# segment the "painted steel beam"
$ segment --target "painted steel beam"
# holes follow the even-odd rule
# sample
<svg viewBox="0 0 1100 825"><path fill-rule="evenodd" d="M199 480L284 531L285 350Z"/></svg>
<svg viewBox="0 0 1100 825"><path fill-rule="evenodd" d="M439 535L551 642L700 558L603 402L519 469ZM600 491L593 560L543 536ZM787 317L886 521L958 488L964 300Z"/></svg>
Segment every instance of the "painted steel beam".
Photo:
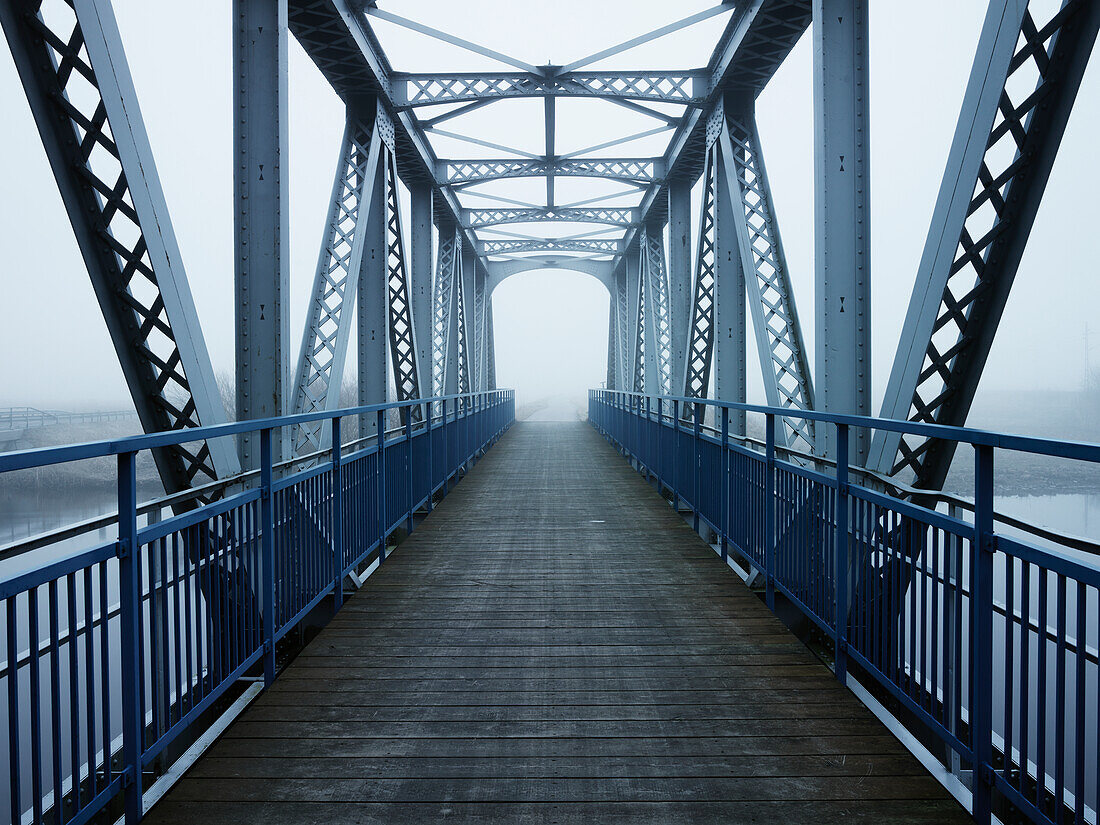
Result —
<svg viewBox="0 0 1100 825"><path fill-rule="evenodd" d="M771 194L751 101L717 107L709 127L716 132L724 176L725 191L730 195L732 208L729 225L735 238L746 288L766 396L769 405L802 410L814 410L814 391L788 268L772 203ZM813 423L804 419L785 419L781 432L788 446L812 451L816 445Z"/></svg>
<svg viewBox="0 0 1100 825"><path fill-rule="evenodd" d="M411 207L411 220L410 305L418 355L419 388L423 398L433 395L433 364L432 357L433 335L433 189L428 183L420 182L410 187Z"/></svg>
<svg viewBox="0 0 1100 825"><path fill-rule="evenodd" d="M236 347L237 420L272 418L286 414L291 389L289 313L284 311L283 301L289 290L289 229L288 176L284 167L288 154L287 112L288 60L287 0L234 0L234 139ZM245 433L238 441L241 463L245 470L259 467L259 435ZM277 438L273 446L273 459L278 461L284 454L283 438Z"/></svg>
<svg viewBox="0 0 1100 825"><path fill-rule="evenodd" d="M495 355L495 335L493 323L493 308L491 295L486 304L486 330L485 357L486 371L485 390L497 390L497 381Z"/></svg>
<svg viewBox="0 0 1100 825"><path fill-rule="evenodd" d="M590 252L602 254L615 254L621 251L622 241L613 239L605 240L564 240L548 239L544 241L500 240L481 241L478 245L478 254L484 256L518 253L541 252Z"/></svg>
<svg viewBox="0 0 1100 825"><path fill-rule="evenodd" d="M550 76L539 73L392 73L390 77L393 85L395 105L404 108L492 99L527 97L590 97L699 105L707 91L707 72L695 69L684 71L627 72L571 72Z"/></svg>
<svg viewBox="0 0 1100 825"><path fill-rule="evenodd" d="M670 337L670 377L675 376L670 385L678 392L684 379L693 309L692 304L693 283L692 278L691 182L683 178L668 182L668 274Z"/></svg>
<svg viewBox="0 0 1100 825"><path fill-rule="evenodd" d="M1047 19L1035 20L1024 0L994 0L987 13L959 119L882 408L885 417L955 426L964 425L1017 271L1100 25L1100 3L1068 0ZM941 490L956 446L938 439L904 438L876 434L869 463L874 469L893 474L910 471L914 487ZM1021 79L1036 77L1021 89Z"/></svg>
<svg viewBox="0 0 1100 825"><path fill-rule="evenodd" d="M437 175L440 180L452 186L462 187L494 180L528 177L541 177L550 174L563 177L586 177L606 179L638 186L648 185L658 178L659 159L647 158L574 158L556 160L505 158L501 159L468 159L442 160L438 162Z"/></svg>
<svg viewBox="0 0 1100 825"><path fill-rule="evenodd" d="M710 370L713 376L713 394L716 399L743 403L747 401L747 363L746 274L740 257L736 225L740 194L737 190L731 189L728 162L715 132L714 156L712 160L715 191L713 203L714 215L713 334ZM730 434L746 435L746 415L744 410L731 410L729 417ZM724 125L719 117L717 127Z"/></svg>
<svg viewBox="0 0 1100 825"><path fill-rule="evenodd" d="M382 142L372 122L364 123L353 113L348 111L321 248L316 270L296 372L292 410L296 414L339 409L341 388L363 258L367 223L383 221L383 215L370 213L370 200L379 176ZM299 455L327 448L331 443L331 428L322 420L295 427L292 453ZM377 118L386 118L380 111Z"/></svg>
<svg viewBox="0 0 1100 825"><path fill-rule="evenodd" d="M461 251L460 266L456 274L456 292L455 315L456 321L455 340L457 344L456 360L457 364L457 393L470 393L474 384L472 359L473 359L472 323L473 311L473 274L475 270L477 259L472 248L464 244Z"/></svg>
<svg viewBox="0 0 1100 825"><path fill-rule="evenodd" d="M421 397L419 354L416 341L416 330L412 315L412 302L407 251L403 234L395 154L388 150L383 156L386 208L385 216L386 238L386 288L385 299L388 315L389 358L391 363L397 400L403 402ZM410 408L415 418L422 415L421 406Z"/></svg>
<svg viewBox="0 0 1100 825"><path fill-rule="evenodd" d="M224 423L226 417L192 297L113 12L107 0L77 0L72 9L60 2L52 9L32 0L1 0L0 19L44 147L143 429L152 432ZM231 442L224 439L153 451L165 491L173 493L239 472L239 463ZM52 11L47 24L42 11Z"/></svg>
<svg viewBox="0 0 1100 825"><path fill-rule="evenodd" d="M813 42L814 46L815 198L815 371L818 389L817 407L827 413L871 415L869 84L867 26L867 0L814 0ZM865 464L870 446L870 432L858 427L850 436L851 460L858 465ZM818 432L818 450L827 457L835 457L835 428L827 427Z"/></svg>
<svg viewBox="0 0 1100 825"><path fill-rule="evenodd" d="M433 333L433 391L434 395L453 394L457 392L458 380L456 339L457 335L457 316L455 312L457 273L460 266L461 237L454 228L440 227L437 250L434 292Z"/></svg>
<svg viewBox="0 0 1100 825"><path fill-rule="evenodd" d="M621 373L620 386L627 390L635 390L635 366L639 347L637 343L640 337L640 320L639 311L641 299L640 292L641 286L639 255L636 244L632 250L628 250L624 255L620 264L616 281L616 294L619 304L619 314L621 319L619 349L621 353Z"/></svg>
<svg viewBox="0 0 1100 825"><path fill-rule="evenodd" d="M363 250L358 275L359 282L356 293L357 349L357 378L358 404L362 406L384 403L389 400L387 337L388 326L387 175L388 158L384 157L392 145L392 131L383 128L383 120L376 117L375 137L380 142L378 168L371 191L364 193L364 203L360 206L375 218L362 224ZM371 413L359 417L359 437L366 437L377 433L377 417Z"/></svg>
<svg viewBox="0 0 1100 825"><path fill-rule="evenodd" d="M716 141L709 150L702 180L698 245L695 258L694 287L690 308L692 313L689 328L689 337L682 384L682 395L705 399L709 393L711 365L714 347L715 294L717 275L717 196L718 150Z"/></svg>
<svg viewBox="0 0 1100 825"><path fill-rule="evenodd" d="M647 229L641 236L645 301L645 363L644 386L647 394L671 394L672 346L672 325L670 315L668 279L663 234L659 229Z"/></svg>
<svg viewBox="0 0 1100 825"><path fill-rule="evenodd" d="M620 356L618 352L618 343L620 336L619 327L620 323L618 309L618 302L617 295L613 293L609 301L608 322L607 363L605 382L605 387L609 389L619 389L619 382L621 375Z"/></svg>
<svg viewBox="0 0 1100 825"><path fill-rule="evenodd" d="M604 208L563 208L537 207L526 209L476 209L464 210L464 225L469 228L475 228L517 223L538 222L568 222L601 224L625 228L632 225L634 210L627 208L610 207Z"/></svg>

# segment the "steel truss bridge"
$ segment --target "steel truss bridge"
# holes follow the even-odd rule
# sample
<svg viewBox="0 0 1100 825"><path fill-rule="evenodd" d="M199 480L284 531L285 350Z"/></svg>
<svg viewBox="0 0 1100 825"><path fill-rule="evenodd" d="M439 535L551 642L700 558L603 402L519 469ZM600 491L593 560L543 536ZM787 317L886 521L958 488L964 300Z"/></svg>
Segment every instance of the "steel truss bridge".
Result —
<svg viewBox="0 0 1100 825"><path fill-rule="evenodd" d="M117 514L0 550L1 689L10 782L3 804L11 822L204 821L401 821L443 816L571 821L852 821L1097 823L1100 738L1100 548L999 515L992 485L996 450L1100 463L1098 447L963 429L1100 27L1100 2L990 0L881 411L871 418L867 0L740 0L718 4L563 65L534 65L367 0L233 0L236 410L224 409L110 0L0 0L0 22L144 433L135 439L0 454L0 479L90 458L117 462ZM610 299L606 386L590 393L589 428L516 423L513 393L497 387L492 292L517 272L572 269L603 282ZM816 348L811 369L769 184L754 102L803 35L813 42ZM287 49L293 36L345 104L345 122L301 345L288 329ZM498 72L398 72L383 49L383 28L408 30L494 62ZM676 71L606 71L599 66L640 46L705 22L716 34L708 62ZM651 127L569 153L558 150L558 110L572 97L652 121ZM524 97L542 100L545 145L532 152L469 133L467 116ZM940 492L959 443L975 452L974 496L956 500ZM139 503L136 464L150 453L167 496ZM574 179L602 181L613 193L564 203L557 191ZM745 403L750 337L763 377L767 405ZM546 182L537 201L502 197L494 184L518 178ZM341 409L338 389L355 346L357 406ZM477 147L468 157L440 157L443 141ZM662 152L631 155L631 145L658 135Z"/></svg>

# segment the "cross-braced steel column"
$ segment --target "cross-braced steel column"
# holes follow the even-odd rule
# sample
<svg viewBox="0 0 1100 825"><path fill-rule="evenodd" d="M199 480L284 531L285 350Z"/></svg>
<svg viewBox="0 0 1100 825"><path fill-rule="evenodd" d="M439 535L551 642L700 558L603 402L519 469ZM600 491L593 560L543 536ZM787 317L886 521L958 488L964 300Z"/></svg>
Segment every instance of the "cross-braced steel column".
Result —
<svg viewBox="0 0 1100 825"><path fill-rule="evenodd" d="M411 257L410 278L411 310L417 349L421 396L428 397L433 393L433 374L432 350L433 342L433 291L432 287L433 255L433 189L429 183L415 183L410 187L411 207Z"/></svg>
<svg viewBox="0 0 1100 825"><path fill-rule="evenodd" d="M815 163L815 225L816 361L817 407L825 412L869 415L871 411L869 141L867 11L866 0L813 0ZM851 434L852 461L863 465L869 449L869 432L860 428ZM825 427L817 438L826 456L835 455L833 428Z"/></svg>
<svg viewBox="0 0 1100 825"><path fill-rule="evenodd" d="M387 319L387 235L385 222L386 208L385 176L381 167L384 161L380 157L379 166L369 196L365 192L361 208L374 218L364 225L362 258L358 274L359 282L356 298L357 336L357 368L358 402L361 406L384 403L388 396ZM359 419L359 435L363 437L376 433L377 428L377 415L365 414ZM376 117L376 133L381 129L380 118Z"/></svg>
<svg viewBox="0 0 1100 825"><path fill-rule="evenodd" d="M384 216L370 211L371 199L380 171L381 141L373 128L374 117L365 122L349 109L320 253L294 382L293 413L307 413L322 409L333 410L340 406L340 394L350 337L368 223L382 221ZM325 421L312 421L295 428L293 448L296 455L327 448L331 441L331 429Z"/></svg>
<svg viewBox="0 0 1100 825"><path fill-rule="evenodd" d="M287 126L287 0L234 0L234 128L236 340L237 420L275 417L286 413L290 388L289 367L289 314L283 311L283 300L289 289L289 238L288 179L284 166L288 153ZM243 469L254 469L259 461L259 436L244 434L238 442ZM273 456L277 461L284 453L281 439L276 439Z"/></svg>
<svg viewBox="0 0 1100 825"><path fill-rule="evenodd" d="M716 151L714 161L716 165L714 207L715 211L714 272L714 312L713 373L714 395L715 399L744 403L747 399L746 377L747 369L746 320L746 279L738 252L736 232L734 228L736 193L731 190L726 170L727 161L720 149ZM746 435L746 413L742 410L731 410L729 416L730 434Z"/></svg>
<svg viewBox="0 0 1100 825"><path fill-rule="evenodd" d="M670 333L670 374L675 385L680 383L683 379L689 344L690 329L693 312L692 302L693 290L691 246L692 242L690 197L691 193L691 180L675 179L668 184L668 266ZM679 392L681 388L674 385L673 391Z"/></svg>
<svg viewBox="0 0 1100 825"><path fill-rule="evenodd" d="M458 282L458 271L461 265L461 239L453 226L441 226L439 230L434 295L433 346L433 393L437 395L457 393L458 379L457 336L457 312L455 308L459 289Z"/></svg>

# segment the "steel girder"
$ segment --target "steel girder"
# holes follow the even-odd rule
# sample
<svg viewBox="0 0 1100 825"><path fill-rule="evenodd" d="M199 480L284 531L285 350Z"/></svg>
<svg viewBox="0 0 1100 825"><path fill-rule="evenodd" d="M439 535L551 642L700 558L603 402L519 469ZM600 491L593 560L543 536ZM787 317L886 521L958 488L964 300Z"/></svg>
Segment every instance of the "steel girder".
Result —
<svg viewBox="0 0 1100 825"><path fill-rule="evenodd" d="M340 393L364 251L367 222L372 220L381 221L381 216L370 214L370 200L380 169L382 142L372 123L364 124L349 109L343 139L296 372L293 407L294 414L337 409L340 405ZM331 442L331 429L323 420L300 425L295 431L293 449L295 455L327 448Z"/></svg>
<svg viewBox="0 0 1100 825"><path fill-rule="evenodd" d="M714 124L712 170L714 176L713 221L713 249L712 323L713 327L710 360L714 397L721 400L744 403L747 399L746 280L739 252L736 224L740 201L730 186L727 163L718 140L724 117L720 114ZM744 410L731 410L729 414L730 432L735 435L746 435L746 414Z"/></svg>
<svg viewBox="0 0 1100 825"><path fill-rule="evenodd" d="M152 432L224 423L226 417L177 244L111 5L105 0L76 0L72 7L61 1L1 0L0 19L67 212L143 429ZM223 439L154 450L154 458L166 492L173 493L239 472L239 465L232 444Z"/></svg>
<svg viewBox="0 0 1100 825"><path fill-rule="evenodd" d="M667 394L671 393L672 357L671 346L673 333L670 315L668 282L663 235L659 229L646 229L640 239L644 269L645 321L646 353L644 383L647 394Z"/></svg>
<svg viewBox="0 0 1100 825"><path fill-rule="evenodd" d="M600 224L626 228L632 225L634 210L629 208L571 208L535 207L531 208L476 209L464 210L464 225L469 228L476 228L515 223L540 222L567 222Z"/></svg>
<svg viewBox="0 0 1100 825"><path fill-rule="evenodd" d="M871 405L869 95L867 0L814 0L813 41L814 45L815 209L815 373L819 390L817 405L822 411L840 414L871 415ZM854 428L850 434L851 461L861 466L866 462L871 436L867 428ZM822 427L818 433L818 448L826 457L835 458L835 427Z"/></svg>
<svg viewBox="0 0 1100 825"><path fill-rule="evenodd" d="M410 217L412 224L410 235L410 247L411 259L409 267L411 299L410 306L415 333L418 364L418 381L421 398L433 395L434 371L432 354L434 313L433 298L434 239L433 234L433 191L429 184L418 182L410 187Z"/></svg>
<svg viewBox="0 0 1100 825"><path fill-rule="evenodd" d="M529 177L553 176L601 178L644 187L658 179L659 171L659 159L649 158L570 158L556 160L534 159L456 159L438 161L437 174L442 181L454 187L466 186L494 180Z"/></svg>
<svg viewBox="0 0 1100 825"><path fill-rule="evenodd" d="M529 73L392 73L390 77L393 84L395 104L401 108L512 97L576 96L698 105L706 91L707 76L705 70L657 72L571 72L555 75L551 72L546 77Z"/></svg>
<svg viewBox="0 0 1100 825"><path fill-rule="evenodd" d="M750 105L738 112L721 108L711 127L718 130L717 142L733 207L731 216L747 290L749 311L752 318L767 400L770 405L800 410L814 410L814 392L788 270L775 216L753 111ZM786 445L814 449L814 424L804 419L783 419Z"/></svg>
<svg viewBox="0 0 1100 825"><path fill-rule="evenodd" d="M453 329L454 339L456 343L456 363L457 393L472 393L473 381L473 371L471 345L469 331L472 297L472 277L466 273L472 273L476 264L476 256L464 246L460 255L460 263L455 277L454 304L453 310L455 318Z"/></svg>
<svg viewBox="0 0 1100 825"><path fill-rule="evenodd" d="M485 327L486 331L485 352L485 364L486 376L484 390L497 390L497 383L495 357L495 336L493 324L493 306L491 296L487 301Z"/></svg>
<svg viewBox="0 0 1100 825"><path fill-rule="evenodd" d="M616 254L621 250L622 242L616 239L602 240L579 239L573 240L546 239L545 241L525 240L490 240L478 242L478 255L487 256L514 253L543 252L587 252L603 254Z"/></svg>
<svg viewBox="0 0 1100 825"><path fill-rule="evenodd" d="M607 365L605 383L605 387L609 389L618 389L618 381L621 373L618 352L619 328L617 295L612 295L609 301L608 328L607 355Z"/></svg>
<svg viewBox="0 0 1100 825"><path fill-rule="evenodd" d="M648 347L646 329L647 325L646 298L645 257L644 250L638 249L637 260L638 283L635 333L633 347L632 388L634 392L648 392L646 383ZM651 368L648 373L653 374Z"/></svg>
<svg viewBox="0 0 1100 825"><path fill-rule="evenodd" d="M236 306L236 340L237 420L248 420L285 415L291 396L289 312L284 309L284 298L289 292L289 177L284 166L289 155L287 126L288 64L287 0L233 0L234 107L234 218L235 242L234 275ZM242 433L237 444L244 469L259 467L259 434ZM281 432L272 445L276 462L285 455L286 434Z"/></svg>
<svg viewBox="0 0 1100 825"><path fill-rule="evenodd" d="M390 354L397 400L403 402L421 397L420 386L419 359L416 343L416 330L413 322L407 260L398 201L398 183L395 156L392 151L386 151L383 159L386 208L386 302L388 309L388 325ZM415 419L422 414L420 406L410 408Z"/></svg>
<svg viewBox="0 0 1100 825"><path fill-rule="evenodd" d="M882 408L882 417L956 426L964 426L1100 25L1100 4L1086 0L1066 0L1048 21L1035 21L1024 0L996 0L990 4L976 56ZM938 490L943 486L955 449L954 442L876 434L868 466L890 475L911 470L915 487ZM1019 88L1034 75L1035 83Z"/></svg>
<svg viewBox="0 0 1100 825"><path fill-rule="evenodd" d="M682 393L688 397L706 398L709 392L711 363L713 354L716 271L716 251L717 151L716 144L709 149L702 180L700 223L695 267L691 322Z"/></svg>
<svg viewBox="0 0 1100 825"><path fill-rule="evenodd" d="M487 274L479 259L475 257L473 284L473 349L471 374L472 378L472 391L479 392L485 388L486 322L486 309L487 301L486 290Z"/></svg>
<svg viewBox="0 0 1100 825"><path fill-rule="evenodd" d="M439 234L434 290L433 333L433 395L456 394L458 385L456 336L453 330L457 327L457 317L455 313L457 273L460 266L460 255L461 239L456 230L447 233L442 227Z"/></svg>
<svg viewBox="0 0 1100 825"><path fill-rule="evenodd" d="M615 296L618 303L619 329L619 340L617 350L620 354L620 371L619 388L630 391L635 389L634 379L640 318L639 314L641 281L639 256L636 245L633 251L628 251L623 257L615 277Z"/></svg>
<svg viewBox="0 0 1100 825"><path fill-rule="evenodd" d="M684 179L669 181L667 280L668 284L670 336L670 387L679 392L685 371L693 309L691 303L692 298L691 209L691 181Z"/></svg>

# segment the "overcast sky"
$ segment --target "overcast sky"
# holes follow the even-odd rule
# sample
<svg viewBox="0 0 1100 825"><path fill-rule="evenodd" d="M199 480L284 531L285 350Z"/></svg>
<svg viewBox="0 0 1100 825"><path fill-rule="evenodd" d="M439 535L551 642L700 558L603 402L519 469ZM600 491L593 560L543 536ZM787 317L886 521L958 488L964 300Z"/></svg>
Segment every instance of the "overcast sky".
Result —
<svg viewBox="0 0 1100 825"><path fill-rule="evenodd" d="M167 199L215 370L230 375L233 367L230 4L225 0L115 0L116 11ZM891 364L984 13L985 2L949 0L917 3L879 0L871 5L872 298L874 394L877 408ZM0 404L64 407L125 407L129 402L116 359L8 51L0 48L0 98L5 102L5 128L0 134L0 256L3 284L0 296ZM1098 299L1100 165L1094 154L1100 129L1100 70L1093 60L1079 97L984 377L982 389L1079 388L1084 380L1086 331ZM494 301L499 383L517 387L526 399L559 392L577 396L603 379L606 365L607 293L596 280L575 273L543 271L514 277L499 288ZM452 2L391 0L382 6L535 63L564 63L708 6L711 2ZM810 43L804 37L760 99L758 114L777 214L813 364L813 152ZM291 355L296 355L343 123L342 104L292 40L290 58ZM559 100L559 153L652 127L655 122L600 101ZM448 128L541 153L542 101L504 102L448 123ZM704 65L725 15L598 65L602 68L689 68ZM492 62L378 21L375 26L397 69L412 71L497 69ZM558 203L615 192L605 182L558 181ZM541 179L482 188L486 193L521 199L540 196ZM500 155L445 138L434 138L441 157ZM666 135L617 148L604 154L652 155L661 153ZM755 357L750 352L751 400L763 400ZM1100 342L1100 322L1092 321L1092 337ZM1100 352L1094 344L1092 364L1100 366Z"/></svg>

